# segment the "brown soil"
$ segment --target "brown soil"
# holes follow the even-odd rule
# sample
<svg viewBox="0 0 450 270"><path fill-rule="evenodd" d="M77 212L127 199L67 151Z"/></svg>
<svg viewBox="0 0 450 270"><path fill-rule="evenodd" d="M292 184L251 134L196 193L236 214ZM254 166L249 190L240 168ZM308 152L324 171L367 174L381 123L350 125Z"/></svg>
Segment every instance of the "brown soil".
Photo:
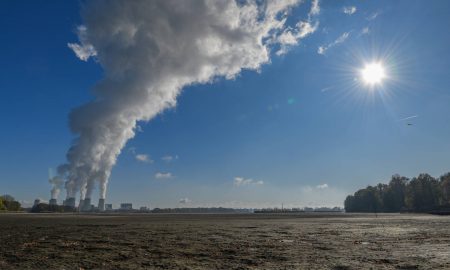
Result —
<svg viewBox="0 0 450 270"><path fill-rule="evenodd" d="M0 214L0 269L211 269L450 269L450 217L423 215L335 215L278 215L274 214L218 215L165 215L161 214L108 216L103 215L23 214Z"/></svg>

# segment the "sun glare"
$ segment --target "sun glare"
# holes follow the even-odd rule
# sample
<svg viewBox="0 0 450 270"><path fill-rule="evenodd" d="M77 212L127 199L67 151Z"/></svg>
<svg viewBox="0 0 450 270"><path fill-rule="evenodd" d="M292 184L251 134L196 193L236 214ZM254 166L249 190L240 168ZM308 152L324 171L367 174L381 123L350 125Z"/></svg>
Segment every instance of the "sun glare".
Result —
<svg viewBox="0 0 450 270"><path fill-rule="evenodd" d="M370 63L365 66L361 71L361 75L363 80L365 84L372 86L376 85L381 83L386 76L384 68L382 64L378 63Z"/></svg>

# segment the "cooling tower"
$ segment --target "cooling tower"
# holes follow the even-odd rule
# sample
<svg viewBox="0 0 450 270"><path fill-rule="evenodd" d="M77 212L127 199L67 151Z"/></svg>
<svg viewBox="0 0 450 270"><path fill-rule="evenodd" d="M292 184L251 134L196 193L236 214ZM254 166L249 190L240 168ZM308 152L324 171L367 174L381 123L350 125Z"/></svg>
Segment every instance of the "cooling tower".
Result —
<svg viewBox="0 0 450 270"><path fill-rule="evenodd" d="M41 203L40 199L35 199L33 207L34 205L34 207Z"/></svg>
<svg viewBox="0 0 450 270"><path fill-rule="evenodd" d="M55 199L50 199L49 204L50 205L57 205L57 200Z"/></svg>
<svg viewBox="0 0 450 270"><path fill-rule="evenodd" d="M98 206L98 210L101 211L105 211L105 199L101 199L103 198L99 199Z"/></svg>
<svg viewBox="0 0 450 270"><path fill-rule="evenodd" d="M75 198L73 197L69 197L71 198L67 198L64 202L64 205L67 206L74 208L75 208Z"/></svg>
<svg viewBox="0 0 450 270"><path fill-rule="evenodd" d="M89 198L85 198L83 202L83 206L81 207L81 211L85 211L85 212L93 210L91 208L91 199Z"/></svg>
<svg viewBox="0 0 450 270"><path fill-rule="evenodd" d="M84 203L84 199L80 199L78 209L80 210L78 211L83 211Z"/></svg>

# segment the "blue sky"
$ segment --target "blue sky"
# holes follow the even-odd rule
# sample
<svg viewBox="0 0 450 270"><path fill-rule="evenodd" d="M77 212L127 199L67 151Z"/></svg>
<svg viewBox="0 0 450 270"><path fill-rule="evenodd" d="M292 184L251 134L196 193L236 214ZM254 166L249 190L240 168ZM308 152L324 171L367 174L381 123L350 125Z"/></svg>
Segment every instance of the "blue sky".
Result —
<svg viewBox="0 0 450 270"><path fill-rule="evenodd" d="M126 202L153 207L206 206L260 207L285 205L294 206L342 205L345 196L366 185L387 181L395 173L412 177L424 171L437 176L450 170L447 157L450 152L450 75L450 38L447 33L450 22L450 1L321 1L320 27L283 56L273 54L270 64L264 65L260 72L245 71L233 80L217 79L212 83L185 87L175 108L167 110L147 123L140 122L141 131L124 148L112 172L107 201L116 204ZM0 5L0 24L3 40L0 44L0 124L0 193L10 193L20 200L31 201L37 197L48 199L50 187L47 177L47 169L62 163L73 136L68 127L68 113L76 107L93 99L91 88L103 77L102 67L94 60L80 61L66 45L77 40L76 29L81 23L79 1L53 1L39 2L4 1ZM358 70L375 59L384 63L387 75L383 85L372 90L360 82ZM304 15L306 6L292 10L291 20ZM138 161L136 155L146 155L152 162ZM321 46L327 50L322 54L317 53ZM188 197L187 204L178 203ZM162 158L172 156L171 162ZM400 120L411 116L411 120Z"/></svg>

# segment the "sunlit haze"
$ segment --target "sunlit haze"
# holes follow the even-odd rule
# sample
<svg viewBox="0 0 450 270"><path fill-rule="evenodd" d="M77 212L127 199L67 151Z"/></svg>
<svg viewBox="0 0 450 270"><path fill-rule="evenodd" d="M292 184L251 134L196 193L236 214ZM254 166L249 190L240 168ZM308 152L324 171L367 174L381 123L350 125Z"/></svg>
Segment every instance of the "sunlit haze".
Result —
<svg viewBox="0 0 450 270"><path fill-rule="evenodd" d="M371 85L380 84L386 76L384 66L380 63L372 63L368 64L362 69L361 74L364 83Z"/></svg>

